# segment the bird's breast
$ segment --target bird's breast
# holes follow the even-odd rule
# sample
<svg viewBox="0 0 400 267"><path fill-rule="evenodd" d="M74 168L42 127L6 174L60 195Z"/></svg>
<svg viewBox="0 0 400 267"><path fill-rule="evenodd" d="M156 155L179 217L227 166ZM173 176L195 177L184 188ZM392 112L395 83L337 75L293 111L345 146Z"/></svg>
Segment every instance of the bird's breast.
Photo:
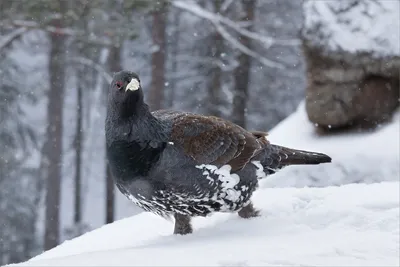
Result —
<svg viewBox="0 0 400 267"><path fill-rule="evenodd" d="M107 145L107 158L114 178L124 181L134 179L138 177L147 177L151 171L156 165L164 148L162 145L157 146L150 142L122 141L115 141Z"/></svg>

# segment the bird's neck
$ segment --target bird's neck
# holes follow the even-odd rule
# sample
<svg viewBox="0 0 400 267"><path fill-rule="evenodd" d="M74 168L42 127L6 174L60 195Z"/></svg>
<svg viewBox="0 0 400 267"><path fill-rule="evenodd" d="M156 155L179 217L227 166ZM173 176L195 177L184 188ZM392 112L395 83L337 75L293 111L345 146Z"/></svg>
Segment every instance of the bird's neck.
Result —
<svg viewBox="0 0 400 267"><path fill-rule="evenodd" d="M116 131L119 133L113 136L127 137L133 141L135 140L140 142L142 141L165 142L167 139L166 135L168 126L164 123L153 116L149 109L148 105L144 103L140 103L140 105L133 105L129 108L125 105L121 105L110 107L107 115L108 125L114 129L108 129L111 131Z"/></svg>
<svg viewBox="0 0 400 267"><path fill-rule="evenodd" d="M110 168L115 177L121 182L131 181L139 178L148 176L151 171L159 160L163 151L166 146L167 137L166 125L153 116L146 105L129 116L123 117L114 112L109 112L107 116L106 129L107 156L110 163Z"/></svg>
<svg viewBox="0 0 400 267"><path fill-rule="evenodd" d="M142 110L139 116L134 116L131 118L132 128L132 135L137 137L142 140L157 142L165 142L168 140L166 135L168 131L168 125L161 121L155 117L153 115L146 104L145 110Z"/></svg>

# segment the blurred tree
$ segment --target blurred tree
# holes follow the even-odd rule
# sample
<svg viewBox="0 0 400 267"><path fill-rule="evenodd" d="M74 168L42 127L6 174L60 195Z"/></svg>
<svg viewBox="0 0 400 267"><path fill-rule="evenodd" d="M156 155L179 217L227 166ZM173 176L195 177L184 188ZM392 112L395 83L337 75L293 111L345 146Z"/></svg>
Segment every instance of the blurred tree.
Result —
<svg viewBox="0 0 400 267"><path fill-rule="evenodd" d="M108 164L106 164L106 215L105 222L110 223L114 221L115 217L115 188L113 179ZM109 52L108 59L108 68L111 73L120 71L122 69L121 62L121 47L112 47ZM105 84L106 90L108 90L109 84Z"/></svg>
<svg viewBox="0 0 400 267"><path fill-rule="evenodd" d="M248 96L251 65L251 57L243 52L239 52L238 59L238 65L235 70L233 75L234 77L233 102L232 109L232 121L241 126L246 128L246 115ZM241 12L242 16L242 20L248 22L248 29L251 30L253 26L255 9L256 4L256 0L243 0L241 1L243 12ZM240 36L239 39L242 45L247 47L251 49L251 39L246 36Z"/></svg>
<svg viewBox="0 0 400 267"><path fill-rule="evenodd" d="M253 58L248 100L250 104L246 106L248 110L247 127L269 130L297 108L298 104L304 96L305 82L305 71L301 48L301 43L299 39L299 32L303 22L302 5L302 1L278 0L271 0L267 1L257 1L257 8L255 9L254 26L254 31L259 33L267 39L271 39L269 43L261 44L253 39L252 44L252 48L260 54L272 60L282 62L285 68L276 68L262 64Z"/></svg>
<svg viewBox="0 0 400 267"><path fill-rule="evenodd" d="M47 110L48 121L46 133L47 135L46 142L44 146L44 162L47 163L45 167L46 173L46 204L45 223L46 221L44 241L44 249L48 250L58 245L60 240L59 217L61 182L62 172L61 174L63 149L62 147L63 133L63 115L66 63L66 36L56 31L49 33L50 45L50 49L48 69L49 77L48 103ZM60 0L52 2L55 8L59 15L54 17L50 24L53 28L60 28L65 27L65 13L68 9L68 2Z"/></svg>
<svg viewBox="0 0 400 267"><path fill-rule="evenodd" d="M211 115L218 116L222 116L221 111L222 99L222 73L221 66L218 64L224 50L224 41L221 35L218 31L213 31L210 36L210 44L208 47L208 57L213 58L214 63L209 70L209 79L208 90L207 113ZM219 15L221 11L222 0L214 0L213 3L213 11Z"/></svg>
<svg viewBox="0 0 400 267"><path fill-rule="evenodd" d="M238 63L235 59L240 53L249 56L253 61L250 73L254 78L249 85L249 91L248 96L251 101L258 104L249 105L248 115L252 118L247 118L248 126L267 129L271 127L288 114L293 111L300 100L302 90L304 90L304 75L300 59L300 43L298 35L302 20L301 7L301 1L289 1L279 0L259 1L253 12L261 15L254 22L254 27L249 30L249 22L242 21L243 17L238 11L241 2L228 0L218 2L205 0L189 1L176 0L171 3L175 7L195 15L202 20L196 24L202 24L201 28L197 26L194 36L199 38L192 38L200 52L201 59L194 59L198 66L197 71L203 75L203 80L211 84L212 79L217 86L219 72L207 72L209 63L218 65L222 72L222 80L220 87L212 86L205 86L203 81L192 82L194 91L203 92L206 97L202 98L207 106L206 113L216 114L228 118L232 113L231 105L235 94L230 88L234 88L234 70ZM224 45L219 58L203 52L206 47L215 46L217 42L208 40L212 32L217 32L222 39ZM296 85L296 90L288 87L288 83L293 83L292 77L298 78L300 86ZM252 41L250 47L244 45L244 36ZM207 93L197 89L198 87L203 88L203 86L209 89ZM235 113L244 108L237 107ZM212 92L211 89L220 91L221 93ZM284 105L280 105L280 102L275 100L282 100ZM284 77L278 81L275 77ZM220 9L218 12L218 4L220 4ZM281 52L287 52L287 56ZM292 97L294 91L296 96ZM200 97L196 95L197 101Z"/></svg>
<svg viewBox="0 0 400 267"><path fill-rule="evenodd" d="M165 87L167 93L165 97L165 107L173 109L176 99L177 81L179 62L179 54L178 54L181 50L180 44L181 40L180 30L181 18L181 10L173 9L169 11L170 16L170 20L168 20L167 26L169 26L169 31L167 28L167 47L166 52L170 52L169 55L167 53L167 61L170 65L165 71L169 71L167 75Z"/></svg>
<svg viewBox="0 0 400 267"><path fill-rule="evenodd" d="M77 92L77 97L76 126L74 142L75 156L75 187L74 194L75 192L74 205L74 224L79 227L82 223L82 195L81 197L82 191L81 187L82 185L82 154L83 146L82 148L83 142L83 91L82 85L83 84L79 83L76 88Z"/></svg>
<svg viewBox="0 0 400 267"><path fill-rule="evenodd" d="M136 29L132 23L134 19L131 12L126 12L124 7L128 7L135 12L140 9L147 6L146 1L96 1L96 3L84 0L71 2L59 0L60 1L41 0L36 2L21 0L21 1L4 4L2 0L2 7L8 7L1 10L0 28L14 29L6 40L2 40L0 49L25 32L34 29L39 29L48 33L50 47L48 68L50 89L48 91L48 120L46 138L43 148L41 169L47 183L46 188L46 206L45 249L53 248L59 241L59 218L61 179L61 172L63 160L63 121L64 89L68 64L73 63L81 75L77 75L80 87L85 85L84 79L88 80L87 75L95 60L93 56L84 51L66 56L67 51L80 44L85 46L84 50L90 50L90 46L120 47L124 40L135 37ZM82 102L83 95L82 91L78 91L77 100L77 126L75 134L74 147L76 153L75 196L75 211L74 220L77 225L82 218L81 188L82 178L81 169L83 132L78 129L82 127ZM108 16L113 14L116 19L109 23ZM81 62L86 67L78 67ZM91 25L90 32L86 26ZM85 84L89 87L90 81Z"/></svg>
<svg viewBox="0 0 400 267"><path fill-rule="evenodd" d="M151 59L151 81L149 89L148 98L148 102L151 110L157 110L162 108L164 100L165 74L165 70L166 60L165 56L166 52L166 30L168 11L168 1L161 0L154 3L152 9L152 27L151 34L152 38Z"/></svg>
<svg viewBox="0 0 400 267"><path fill-rule="evenodd" d="M27 123L25 105L35 100L26 87L21 86L21 80L26 74L9 54L15 42L20 42L19 38L15 38L0 49L0 164L0 260L0 265L25 260L37 252L37 242L35 234L35 222L38 216L38 188L40 188L37 170L26 163L37 144L37 140L32 126ZM9 36L13 31L4 31L0 30L1 36Z"/></svg>

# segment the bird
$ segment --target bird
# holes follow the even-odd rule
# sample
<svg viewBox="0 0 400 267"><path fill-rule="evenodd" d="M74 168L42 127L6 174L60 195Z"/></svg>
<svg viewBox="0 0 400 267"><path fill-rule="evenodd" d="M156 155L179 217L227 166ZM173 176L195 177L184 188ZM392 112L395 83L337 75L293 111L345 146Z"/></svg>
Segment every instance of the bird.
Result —
<svg viewBox="0 0 400 267"><path fill-rule="evenodd" d="M266 131L249 131L230 121L219 117L165 109L151 111L144 99L144 93L138 73L126 70L115 72L109 87L105 123L106 156L114 183L120 192L143 210L175 221L173 234L184 235L193 233L192 218L198 216L207 216L216 212L237 213L240 218L247 219L260 216L260 211L254 207L250 197L258 187L259 180L275 173L286 166L328 163L333 160L326 154L293 149L273 144L268 141Z"/></svg>

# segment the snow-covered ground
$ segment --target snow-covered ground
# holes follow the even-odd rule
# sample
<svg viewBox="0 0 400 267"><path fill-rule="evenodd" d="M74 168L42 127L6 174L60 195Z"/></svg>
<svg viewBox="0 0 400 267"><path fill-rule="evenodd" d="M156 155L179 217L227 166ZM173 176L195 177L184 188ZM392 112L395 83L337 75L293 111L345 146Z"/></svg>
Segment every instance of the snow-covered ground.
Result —
<svg viewBox="0 0 400 267"><path fill-rule="evenodd" d="M400 266L399 230L400 200L399 187L399 132L399 113L394 117L392 122L371 133L355 133L324 137L318 136L307 119L303 103L298 110L281 123L272 131L269 138L272 142L297 148L313 150L328 153L333 159L333 163L315 166L301 166L288 168L262 182L260 188L254 195L254 204L263 211L261 217L245 221L234 214L218 214L205 218L194 218L194 234L187 236L172 236L173 223L148 213L142 213L105 226L69 241L26 262L17 265L22 266L149 266L298 266L302 265L349 266Z"/></svg>
<svg viewBox="0 0 400 267"><path fill-rule="evenodd" d="M235 214L217 214L208 218L196 218L194 222L195 234L188 236L171 236L172 223L148 213L143 213L102 227L64 244L27 262L18 265L23 266L83 266L87 265L108 266L244 266L320 265L394 266L399 265L399 199L398 182L387 182L370 185L347 185L342 187L312 188L261 189L254 195L255 204L263 210L263 216L257 219L247 220L239 219Z"/></svg>

